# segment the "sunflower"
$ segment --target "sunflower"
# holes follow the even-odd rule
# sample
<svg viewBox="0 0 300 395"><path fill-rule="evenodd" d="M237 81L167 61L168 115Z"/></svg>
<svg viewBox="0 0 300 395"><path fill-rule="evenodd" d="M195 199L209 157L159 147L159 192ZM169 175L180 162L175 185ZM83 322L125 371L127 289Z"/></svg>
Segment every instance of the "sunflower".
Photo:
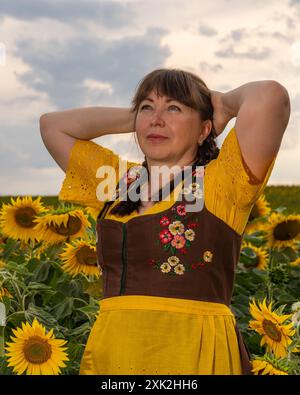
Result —
<svg viewBox="0 0 300 395"><path fill-rule="evenodd" d="M269 215L271 211L271 209L268 202L265 197L265 195L261 195L255 202L249 215L248 222L246 226L245 231L247 233L251 233L261 229L260 228L265 219L261 217L265 217Z"/></svg>
<svg viewBox="0 0 300 395"><path fill-rule="evenodd" d="M299 266L300 268L300 257L297 258L293 261L290 262L290 265L293 266Z"/></svg>
<svg viewBox="0 0 300 395"><path fill-rule="evenodd" d="M249 328L255 331L263 336L261 340L260 346L267 345L267 348L272 350L277 358L284 357L287 355L287 348L292 341L289 337L295 334L295 330L290 329L293 327L293 323L283 325L283 322L292 317L292 314L286 315L279 315L274 311L271 310L273 301L267 307L265 298L262 303L259 301L259 308L256 304L254 300L250 304L250 313L255 320L249 321Z"/></svg>
<svg viewBox="0 0 300 395"><path fill-rule="evenodd" d="M251 249L255 255L255 258L250 262L252 263L244 263L244 266L248 268L254 268L262 270L266 270L267 268L269 257L268 253L266 249L262 247L258 247L254 246L247 242L244 242L242 246L242 250L248 248L246 249Z"/></svg>
<svg viewBox="0 0 300 395"><path fill-rule="evenodd" d="M23 241L27 243L29 239L33 240L37 238L38 234L35 222L34 222L38 215L47 211L40 201L41 197L39 197L33 201L31 196L26 196L22 198L18 196L16 200L11 197L11 204L3 204L0 216L0 225L2 229L3 234L14 239Z"/></svg>
<svg viewBox="0 0 300 395"><path fill-rule="evenodd" d="M45 331L45 327L42 326L35 317L32 326L27 322L22 324L22 328L13 329L13 332L16 337L11 337L12 342L8 342L6 347L8 360L8 366L13 367L13 371L18 374L22 374L26 371L26 375L56 375L61 373L60 368L65 367L64 361L68 361L69 359L65 351L66 347L61 347L67 342L63 339L55 339L52 328L46 335Z"/></svg>
<svg viewBox="0 0 300 395"><path fill-rule="evenodd" d="M82 240L76 240L72 243L66 243L64 250L60 255L61 258L64 263L62 266L63 270L69 274L74 277L79 274L84 274L90 276L94 276L98 278L102 275L102 270L100 266L98 266L97 261L96 247L91 243L81 239Z"/></svg>
<svg viewBox="0 0 300 395"><path fill-rule="evenodd" d="M13 297L7 289L3 287L0 287L0 301L2 301L5 296L9 298L13 298Z"/></svg>
<svg viewBox="0 0 300 395"><path fill-rule="evenodd" d="M80 209L75 209L71 208L64 208L56 210L41 216L34 221L37 223L36 228L39 233L39 237L38 240L51 245L59 243L64 242L69 239L72 240L81 237L87 237L86 229L90 224L84 212Z"/></svg>
<svg viewBox="0 0 300 395"><path fill-rule="evenodd" d="M251 370L254 374L255 375L288 375L288 369L281 361L274 359L276 358L271 358L266 355L263 357L257 358L251 361L252 365L252 370Z"/></svg>
<svg viewBox="0 0 300 395"><path fill-rule="evenodd" d="M270 248L277 248L294 247L295 241L300 239L300 215L296 215L292 214L287 216L273 212L268 219L268 223L263 226L262 230L267 233L267 243Z"/></svg>

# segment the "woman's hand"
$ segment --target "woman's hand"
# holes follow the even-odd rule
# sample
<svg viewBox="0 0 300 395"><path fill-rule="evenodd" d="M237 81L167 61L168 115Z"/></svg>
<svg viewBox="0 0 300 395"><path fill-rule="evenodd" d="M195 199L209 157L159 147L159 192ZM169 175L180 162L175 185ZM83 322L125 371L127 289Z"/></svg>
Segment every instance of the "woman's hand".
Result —
<svg viewBox="0 0 300 395"><path fill-rule="evenodd" d="M224 130L228 122L234 117L224 105L222 98L224 95L224 93L218 91L210 90L211 94L211 100L213 107L214 112L213 113L213 123L216 133L217 136L221 134Z"/></svg>

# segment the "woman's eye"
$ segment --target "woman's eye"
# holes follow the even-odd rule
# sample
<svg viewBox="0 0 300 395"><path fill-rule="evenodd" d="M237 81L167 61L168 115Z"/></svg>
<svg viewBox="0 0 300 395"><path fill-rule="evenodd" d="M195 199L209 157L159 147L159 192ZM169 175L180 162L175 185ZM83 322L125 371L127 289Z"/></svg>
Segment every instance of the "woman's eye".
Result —
<svg viewBox="0 0 300 395"><path fill-rule="evenodd" d="M174 105L171 105L169 108L171 107L176 108L179 110L180 110L178 106Z"/></svg>
<svg viewBox="0 0 300 395"><path fill-rule="evenodd" d="M148 105L143 105L141 108L142 111L145 107L151 107Z"/></svg>
<svg viewBox="0 0 300 395"><path fill-rule="evenodd" d="M175 109L180 110L180 108L179 107L175 105L172 105L167 108L177 108ZM141 111L142 110L146 107L148 107L152 108L148 105L144 105L141 107Z"/></svg>

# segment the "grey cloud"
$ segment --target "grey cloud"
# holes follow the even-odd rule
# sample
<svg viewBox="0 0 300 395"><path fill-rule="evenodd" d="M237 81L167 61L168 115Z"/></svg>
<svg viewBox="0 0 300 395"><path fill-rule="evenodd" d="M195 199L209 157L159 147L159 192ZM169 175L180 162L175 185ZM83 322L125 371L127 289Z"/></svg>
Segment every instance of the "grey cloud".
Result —
<svg viewBox="0 0 300 395"><path fill-rule="evenodd" d="M225 49L223 50L215 51L214 53L217 57L224 58L245 59L262 60L268 58L271 52L269 48L265 47L261 49L259 49L255 47L250 47L248 51L241 52L237 52L232 44Z"/></svg>
<svg viewBox="0 0 300 395"><path fill-rule="evenodd" d="M208 71L217 72L223 69L223 67L220 63L216 64L210 64L207 62L204 61L199 63L199 66L202 72Z"/></svg>
<svg viewBox="0 0 300 395"><path fill-rule="evenodd" d="M232 39L235 41L239 41L243 38L245 38L246 34L246 29L242 28L240 29L232 30L230 34Z"/></svg>
<svg viewBox="0 0 300 395"><path fill-rule="evenodd" d="M113 41L91 37L78 37L62 42L51 40L46 45L37 40L32 41L20 40L16 43L15 56L21 57L24 62L30 66L30 71L17 75L21 82L39 91L47 93L51 101L59 107L74 107L79 105L84 97L90 94L86 87L82 86L82 82L87 78L111 84L116 92L111 96L101 91L88 97L96 102L103 102L107 104L125 101L131 97L139 79L154 68L161 67L165 60L170 54L170 49L166 46L160 46L161 39L167 32L164 28L148 28L144 35L129 37Z"/></svg>
<svg viewBox="0 0 300 395"><path fill-rule="evenodd" d="M209 37L217 35L217 33L218 33L216 29L212 27L202 23L201 24L199 27L199 33L205 36L207 36Z"/></svg>
<svg viewBox="0 0 300 395"><path fill-rule="evenodd" d="M131 25L136 15L134 11L134 5L122 2L100 1L94 0L76 1L66 0L62 1L42 0L28 0L21 2L18 0L1 0L0 5L0 13L1 17L8 16L23 20L32 20L42 18L48 18L57 20L66 23L73 23L80 20L96 21L108 28L114 29L126 25Z"/></svg>

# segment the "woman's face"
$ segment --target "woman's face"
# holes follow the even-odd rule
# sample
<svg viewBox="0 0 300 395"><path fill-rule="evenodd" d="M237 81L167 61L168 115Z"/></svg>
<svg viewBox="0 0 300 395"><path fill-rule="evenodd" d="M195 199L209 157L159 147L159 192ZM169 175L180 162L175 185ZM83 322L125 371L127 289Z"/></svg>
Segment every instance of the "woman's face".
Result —
<svg viewBox="0 0 300 395"><path fill-rule="evenodd" d="M202 132L202 127L203 123L200 119L199 112L177 101L165 96L158 97L153 91L141 102L137 112L136 123L136 132L139 144L147 159L148 165L166 165L170 167L174 165L178 165L182 167L193 163L197 152L197 144L205 138ZM165 138L151 138L150 134L159 134Z"/></svg>

